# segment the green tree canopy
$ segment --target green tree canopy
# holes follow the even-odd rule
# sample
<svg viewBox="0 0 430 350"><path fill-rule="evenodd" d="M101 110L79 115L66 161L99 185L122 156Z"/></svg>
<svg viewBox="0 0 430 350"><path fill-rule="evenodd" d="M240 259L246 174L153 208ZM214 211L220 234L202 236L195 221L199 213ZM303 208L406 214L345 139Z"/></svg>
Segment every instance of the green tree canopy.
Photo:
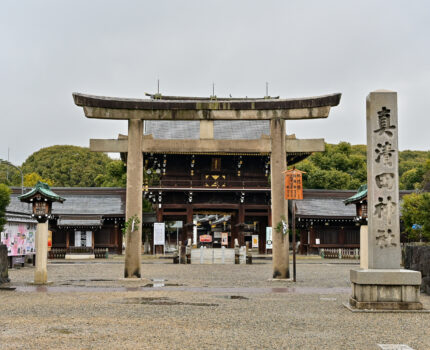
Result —
<svg viewBox="0 0 430 350"><path fill-rule="evenodd" d="M106 173L107 165L113 161L106 154L97 152L92 152L87 148L75 146L50 146L52 147L43 148L29 156L22 166L24 174L37 173L41 178L52 180L53 186L66 187L92 187L97 186L96 179L98 175L102 175Z"/></svg>
<svg viewBox="0 0 430 350"><path fill-rule="evenodd" d="M97 186L104 187L126 187L126 169L125 165L122 160L113 160L107 164L105 173L99 175L95 178L95 182Z"/></svg>
<svg viewBox="0 0 430 350"><path fill-rule="evenodd" d="M18 169L6 164L7 163L0 162L0 183L10 186L21 186L21 175Z"/></svg>
<svg viewBox="0 0 430 350"><path fill-rule="evenodd" d="M352 189L356 190L360 185L367 183L367 152L366 145L351 145L345 141L338 144L326 144L326 151L315 153L295 166L299 169L308 173L303 175L303 184L305 188L324 189ZM427 173L428 182L430 182L430 152L420 151L401 151L399 155L399 185L400 189L415 189L423 187L423 180ZM428 158L428 169L425 165Z"/></svg>
<svg viewBox="0 0 430 350"><path fill-rule="evenodd" d="M24 186L27 187L34 187L39 181L48 184L49 186L53 186L53 181L49 179L45 179L36 173L32 172L34 173L26 174L24 177Z"/></svg>
<svg viewBox="0 0 430 350"><path fill-rule="evenodd" d="M326 144L326 148L325 152L314 153L309 157L296 165L297 169L307 172L303 176L303 183L305 188L324 189L357 189L361 184L366 183L367 179L366 160L366 147L361 145L353 146L346 142L342 142L336 145Z"/></svg>
<svg viewBox="0 0 430 350"><path fill-rule="evenodd" d="M408 238L414 240L419 240L421 239L430 240L430 193L424 192L426 193L412 193L412 194L403 196L402 213L402 218ZM420 225L414 227L415 225Z"/></svg>
<svg viewBox="0 0 430 350"><path fill-rule="evenodd" d="M11 191L9 187L4 184L0 184L0 232L2 232L4 227L4 225L6 222L5 216L6 208L9 205L10 201L10 195Z"/></svg>

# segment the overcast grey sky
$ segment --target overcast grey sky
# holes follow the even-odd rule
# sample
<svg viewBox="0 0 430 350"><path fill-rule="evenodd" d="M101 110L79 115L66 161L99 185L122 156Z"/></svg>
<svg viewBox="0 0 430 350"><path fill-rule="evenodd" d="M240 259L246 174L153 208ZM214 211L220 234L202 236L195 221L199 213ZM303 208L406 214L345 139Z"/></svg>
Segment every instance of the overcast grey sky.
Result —
<svg viewBox="0 0 430 350"><path fill-rule="evenodd" d="M145 92L154 92L159 78L161 93L168 95L187 95L210 96L214 81L216 95L260 97L265 94L265 81L269 82L269 95L285 98L312 96L338 92L343 94L340 105L332 109L329 119L287 122L287 132L302 138L325 138L327 142L347 141L354 144L365 144L365 97L371 91L382 88L398 91L399 104L399 143L401 149L429 150L430 121L426 106L430 99L430 1L269 1L203 1L149 1L35 0L31 1L1 0L0 5L0 83L1 117L0 158L6 159L10 147L10 161L19 165L33 152L43 147L59 144L88 146L90 138L115 138L119 132L126 133L126 122L85 119L82 109L73 105L72 92L128 97L143 97Z"/></svg>

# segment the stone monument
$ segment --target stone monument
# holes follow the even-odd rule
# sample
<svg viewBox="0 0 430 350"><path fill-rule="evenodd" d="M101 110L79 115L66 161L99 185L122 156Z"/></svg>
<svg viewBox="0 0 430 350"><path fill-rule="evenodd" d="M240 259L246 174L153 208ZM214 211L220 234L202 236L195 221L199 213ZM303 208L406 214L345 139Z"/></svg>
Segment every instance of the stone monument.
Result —
<svg viewBox="0 0 430 350"><path fill-rule="evenodd" d="M350 299L350 306L357 309L416 310L422 309L422 305L419 299L421 275L418 271L405 270L400 268L401 260L399 208L398 170L398 129L397 106L397 93L392 91L379 90L370 93L367 98L367 170L368 196L368 226L367 239L361 248L361 255L366 258L361 261L361 269L350 271L350 278L352 285L352 295Z"/></svg>
<svg viewBox="0 0 430 350"><path fill-rule="evenodd" d="M10 282L9 278L8 277L8 257L7 246L2 244L0 244L0 286L2 283L6 283Z"/></svg>

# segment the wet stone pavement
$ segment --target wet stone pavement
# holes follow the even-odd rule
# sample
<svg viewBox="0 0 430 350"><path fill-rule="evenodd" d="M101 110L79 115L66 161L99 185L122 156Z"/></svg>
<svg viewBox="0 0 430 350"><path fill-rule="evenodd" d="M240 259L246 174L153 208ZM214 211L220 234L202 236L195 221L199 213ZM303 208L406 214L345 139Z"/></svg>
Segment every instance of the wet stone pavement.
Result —
<svg viewBox="0 0 430 350"><path fill-rule="evenodd" d="M405 344L414 349L430 349L430 313L352 313L343 306L350 295L349 270L359 265L351 263L332 263L326 260L300 260L297 266L297 282L271 280L271 261L258 261L252 265L173 265L170 260L145 260L141 271L145 279L128 281L122 278L123 266L121 261L110 259L93 262L65 263L57 260L48 264L48 277L51 284L44 286L31 286L34 271L32 267L10 270L11 285L0 290L0 349L255 349L380 349L379 344ZM421 299L426 308L430 309L430 296L422 295Z"/></svg>

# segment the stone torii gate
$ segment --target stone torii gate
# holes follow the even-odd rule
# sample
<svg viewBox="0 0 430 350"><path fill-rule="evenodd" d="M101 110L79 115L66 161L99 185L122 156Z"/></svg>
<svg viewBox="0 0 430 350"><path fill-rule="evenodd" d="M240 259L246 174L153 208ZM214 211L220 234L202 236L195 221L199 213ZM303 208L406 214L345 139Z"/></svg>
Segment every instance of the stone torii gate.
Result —
<svg viewBox="0 0 430 350"><path fill-rule="evenodd" d="M339 105L341 93L317 97L294 99L215 99L193 98L161 99L132 99L105 97L73 93L75 105L82 107L86 117L99 119L128 120L128 138L124 140L91 140L91 149L95 151L114 152L128 152L127 161L126 220L136 215L142 222L143 152L159 152L177 150L193 152L257 152L270 152L271 181L272 227L282 226L282 220L288 219L288 206L284 196L284 177L283 173L286 169L286 152L311 152L324 150L324 139L305 140L287 139L285 128L285 120L328 118L330 107ZM255 140L213 140L213 124L214 120L270 120L270 138L263 138ZM143 136L143 120L200 120L200 140L160 140ZM275 229L273 233L273 278L289 278L289 239L287 234ZM137 230L127 235L124 278L141 278L141 224Z"/></svg>

